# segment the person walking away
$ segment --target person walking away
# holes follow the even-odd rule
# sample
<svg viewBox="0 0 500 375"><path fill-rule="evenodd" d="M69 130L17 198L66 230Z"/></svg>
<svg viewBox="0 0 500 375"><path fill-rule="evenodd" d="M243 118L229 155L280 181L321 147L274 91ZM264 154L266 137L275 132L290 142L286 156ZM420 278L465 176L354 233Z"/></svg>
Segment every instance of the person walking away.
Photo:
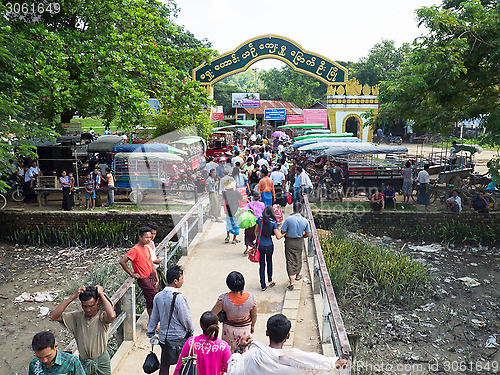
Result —
<svg viewBox="0 0 500 375"><path fill-rule="evenodd" d="M63 302L50 314L50 318L55 321L62 323L73 335L76 341L79 353L79 358L85 371L86 375L111 375L110 358L109 354L106 348L110 326L116 317L114 309L110 299L104 292L101 285L94 286L82 286L71 296ZM82 309L71 312L64 312L70 303L78 298L80 300ZM98 309L101 305L103 310Z"/></svg>
<svg viewBox="0 0 500 375"><path fill-rule="evenodd" d="M196 355L196 367L197 375L221 375L227 373L227 363L231 355L230 345L222 339L218 339L219 331L219 321L216 315L209 311L203 313L200 319L200 325L203 333L198 336L190 338L183 347L173 375L178 375L182 364L182 359L191 355Z"/></svg>
<svg viewBox="0 0 500 375"><path fill-rule="evenodd" d="M383 194L379 192L378 188L375 188L371 198L370 201L370 205L373 212L377 212L382 213L385 207L385 203L384 196Z"/></svg>
<svg viewBox="0 0 500 375"><path fill-rule="evenodd" d="M338 195L340 203L341 202L343 201L343 185L342 187L343 171L341 167L334 162L332 167L328 170L330 176L332 180L332 187L335 195Z"/></svg>
<svg viewBox="0 0 500 375"><path fill-rule="evenodd" d="M142 291L146 301L146 309L150 317L153 306L153 298L158 292L158 279L155 267L153 265L150 251L147 246L151 240L152 236L151 229L148 227L141 227L139 230L139 242L128 251L126 255L122 257L119 263L126 273L132 277L137 279L137 282ZM127 265L128 260L132 262L133 271L131 271Z"/></svg>
<svg viewBox="0 0 500 375"><path fill-rule="evenodd" d="M210 213L213 222L222 223L222 220L220 220L220 208L221 206L219 200L219 196L217 187L216 178L217 178L215 169L211 169L209 177L207 179L207 192L209 193L210 209Z"/></svg>
<svg viewBox="0 0 500 375"><path fill-rule="evenodd" d="M286 180L285 176L281 170L281 166L280 164L276 164L273 171L270 176L273 182L274 186L275 193L276 199L279 202L282 198L285 191L285 184Z"/></svg>
<svg viewBox="0 0 500 375"><path fill-rule="evenodd" d="M241 171L237 162L237 166L234 167L232 171L232 176L235 181L236 185L236 188L239 189L244 187L248 187L248 181L246 177Z"/></svg>
<svg viewBox="0 0 500 375"><path fill-rule="evenodd" d="M230 345L232 353L244 339L254 333L257 316L257 306L255 296L251 293L244 293L245 283L244 275L237 271L231 271L226 278L226 284L230 291L220 295L211 311L216 315L222 311L226 314L226 319L223 323L222 339Z"/></svg>
<svg viewBox="0 0 500 375"><path fill-rule="evenodd" d="M147 227L151 229L151 239L149 242L146 246L149 250L151 255L152 262L156 270L161 265L162 259L156 255L156 249L154 241L156 237L158 229L158 225L154 222L151 221L146 224ZM159 280L158 274L157 272L157 276Z"/></svg>
<svg viewBox="0 0 500 375"><path fill-rule="evenodd" d="M115 186L114 181L114 177L111 172L110 168L106 168L106 181L108 188L107 196L106 207L111 207L114 203L114 188Z"/></svg>
<svg viewBox="0 0 500 375"><path fill-rule="evenodd" d="M403 199L403 203L409 203L412 192L413 180L412 181L413 172L410 161L406 161L405 167L402 172L403 180L402 189Z"/></svg>
<svg viewBox="0 0 500 375"><path fill-rule="evenodd" d="M459 195L458 196L458 191L454 189L452 193L452 196L447 199L446 200L446 204L445 211L449 210L448 209L452 212L460 212L462 209L461 199Z"/></svg>
<svg viewBox="0 0 500 375"><path fill-rule="evenodd" d="M233 168L235 167L237 162L241 163L240 164L240 166L244 164L244 160L243 159L240 155L240 153L237 149L234 153L235 155L231 160L231 164Z"/></svg>
<svg viewBox="0 0 500 375"><path fill-rule="evenodd" d="M275 286L275 282L273 280L273 265L272 258L274 250L274 245L271 236L274 234L278 240L285 236L281 234L278 228L274 211L272 206L266 206L262 216L257 219L255 231L256 241L260 255L259 260L259 273L261 290L264 291L269 287ZM267 270L268 284L265 283L266 266L267 264Z"/></svg>
<svg viewBox="0 0 500 375"><path fill-rule="evenodd" d="M74 355L58 350L58 343L56 345L54 335L50 332L46 331L37 333L32 340L32 348L35 354L35 358L30 362L29 366L28 375L41 375L52 374L57 375L61 374L72 375L85 375L85 372L79 359Z"/></svg>
<svg viewBox="0 0 500 375"><path fill-rule="evenodd" d="M263 176L259 182L257 190L261 195L261 201L267 206L271 206L275 200L275 192L273 180L268 177L269 172L266 168L262 168L261 172Z"/></svg>
<svg viewBox="0 0 500 375"><path fill-rule="evenodd" d="M182 287L184 280L184 272L180 266L175 265L167 269L166 277L167 281L167 286L154 297L152 313L147 328L147 337L150 338L152 343L158 342L162 350L161 352L160 369L159 375L168 375L170 366L177 363L179 355L173 352L180 352L189 337L194 334L194 327L192 323L190 309L187 301L183 295L177 291ZM158 322L161 325L157 333Z"/></svg>
<svg viewBox="0 0 500 375"><path fill-rule="evenodd" d="M236 238L239 234L239 227L237 218L236 213L239 207L239 203L240 201L248 203L248 200L243 197L240 192L234 189L236 182L231 178L224 181L223 186L224 190L223 193L224 203L226 211L226 230L227 234L225 239L225 243L228 243L230 240L230 233L233 237L232 243L235 244L242 242Z"/></svg>
<svg viewBox="0 0 500 375"><path fill-rule="evenodd" d="M250 171L248 177L249 184L250 190L251 192L255 192L257 188L261 178L261 174L258 168L256 167Z"/></svg>
<svg viewBox="0 0 500 375"><path fill-rule="evenodd" d="M295 348L289 349L283 349L283 345L290 337L291 322L282 314L277 314L270 317L267 322L266 336L269 336L269 347L255 340L246 339L229 359L227 375L324 375L339 374L333 369L347 369L349 363L347 360L336 357L327 357L317 353L305 352Z"/></svg>
<svg viewBox="0 0 500 375"><path fill-rule="evenodd" d="M86 210L93 210L95 207L95 183L90 173L87 173L85 183L84 181L84 186L86 194Z"/></svg>
<svg viewBox="0 0 500 375"><path fill-rule="evenodd" d="M71 185L69 181L69 177L67 175L66 171L62 171L61 176L59 179L60 182L62 187L62 193L63 197L62 204L62 210L69 211L72 209L71 201L70 197Z"/></svg>
<svg viewBox="0 0 500 375"><path fill-rule="evenodd" d="M293 214L286 218L281 228L281 232L285 237L285 255L287 272L289 279L289 284L287 288L292 291L294 287L294 279L299 282L302 278L300 273L302 266L302 254L305 248L304 239L310 237L311 231L308 220L301 215L303 205L299 202L295 202L293 205Z"/></svg>
<svg viewBox="0 0 500 375"><path fill-rule="evenodd" d="M313 186L312 182L309 175L306 171L306 170L301 167L297 167L301 169L300 177L300 181L302 190L302 195L309 194L311 193Z"/></svg>
<svg viewBox="0 0 500 375"><path fill-rule="evenodd" d="M428 172L429 168L429 164L424 164L424 169L418 173L417 177L417 181L419 184L419 193L417 199L417 205L420 204L425 206L425 211L428 212L428 207L430 203L430 192L429 188L430 180L430 176Z"/></svg>

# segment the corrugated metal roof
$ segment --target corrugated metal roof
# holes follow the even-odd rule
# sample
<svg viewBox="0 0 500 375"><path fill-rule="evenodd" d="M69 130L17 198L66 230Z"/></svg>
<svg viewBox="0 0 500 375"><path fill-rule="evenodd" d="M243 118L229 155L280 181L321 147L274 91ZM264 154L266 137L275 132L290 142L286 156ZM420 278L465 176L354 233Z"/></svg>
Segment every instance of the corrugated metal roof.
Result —
<svg viewBox="0 0 500 375"><path fill-rule="evenodd" d="M260 108L245 108L246 112L252 115L254 114L259 115L264 115L264 110L266 109L285 108L286 112L286 115L294 115L303 113L302 109L298 107L292 102L284 101L264 100L260 100ZM239 113L241 109L238 109Z"/></svg>

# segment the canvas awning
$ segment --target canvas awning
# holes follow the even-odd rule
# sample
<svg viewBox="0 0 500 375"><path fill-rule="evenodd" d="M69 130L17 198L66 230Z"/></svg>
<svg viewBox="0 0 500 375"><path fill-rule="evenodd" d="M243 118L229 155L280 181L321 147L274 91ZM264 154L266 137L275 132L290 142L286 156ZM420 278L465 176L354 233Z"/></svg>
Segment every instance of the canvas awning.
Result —
<svg viewBox="0 0 500 375"><path fill-rule="evenodd" d="M378 146L371 143L343 143L341 144L335 144L332 146L319 152L322 156L341 156L355 154L359 155L374 154L403 153L409 152L407 148L403 146L390 146L384 145Z"/></svg>

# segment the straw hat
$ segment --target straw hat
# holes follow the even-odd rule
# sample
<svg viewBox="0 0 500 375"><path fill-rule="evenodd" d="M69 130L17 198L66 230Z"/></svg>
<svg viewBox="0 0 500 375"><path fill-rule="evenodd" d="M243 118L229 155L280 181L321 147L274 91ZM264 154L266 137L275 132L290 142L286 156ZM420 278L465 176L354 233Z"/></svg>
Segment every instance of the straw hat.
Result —
<svg viewBox="0 0 500 375"><path fill-rule="evenodd" d="M236 182L233 178L229 178L224 181L223 182L223 188L226 189L231 189L235 187L236 186Z"/></svg>

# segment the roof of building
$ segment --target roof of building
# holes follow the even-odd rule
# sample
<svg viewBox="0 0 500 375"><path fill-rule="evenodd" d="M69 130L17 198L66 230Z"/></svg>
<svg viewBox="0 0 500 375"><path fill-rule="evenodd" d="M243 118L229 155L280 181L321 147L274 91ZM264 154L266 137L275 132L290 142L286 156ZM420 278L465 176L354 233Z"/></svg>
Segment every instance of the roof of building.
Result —
<svg viewBox="0 0 500 375"><path fill-rule="evenodd" d="M286 115L298 115L303 114L302 109L292 102L287 101L265 100L260 100L260 108L238 108L238 113L243 113L245 112L251 115L255 114L258 115L264 115L264 109L278 109L285 108ZM234 108L230 110L234 113Z"/></svg>

